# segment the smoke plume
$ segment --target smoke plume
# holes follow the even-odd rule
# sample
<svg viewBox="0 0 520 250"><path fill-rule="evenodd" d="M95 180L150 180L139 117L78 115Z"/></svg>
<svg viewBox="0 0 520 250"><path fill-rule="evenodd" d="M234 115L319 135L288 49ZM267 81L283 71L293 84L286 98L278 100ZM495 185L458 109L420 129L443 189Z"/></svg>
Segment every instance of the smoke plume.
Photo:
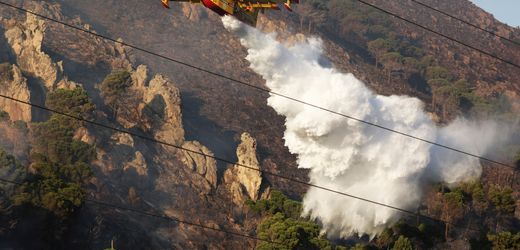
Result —
<svg viewBox="0 0 520 250"><path fill-rule="evenodd" d="M364 124L271 94L267 103L278 113L286 118L285 144L291 153L296 154L299 168L310 169L310 183L415 212L419 204L425 184L442 181L451 184L481 176L481 166L477 159ZM371 122L398 131L480 155L484 154L497 141L496 126L493 122L472 122L462 119L458 119L446 127L438 128L424 109L423 103L416 98L405 96L384 96L375 94L353 75L322 66L322 44L319 39L309 38L303 42L290 46L277 41L275 35L265 34L230 17L223 17L224 26L239 37L242 45L248 50L247 58L251 68L265 79L267 87L276 92L344 114ZM395 210L311 187L303 199L304 214L320 221L329 237L345 237L357 234L374 236L399 219L401 214Z"/></svg>

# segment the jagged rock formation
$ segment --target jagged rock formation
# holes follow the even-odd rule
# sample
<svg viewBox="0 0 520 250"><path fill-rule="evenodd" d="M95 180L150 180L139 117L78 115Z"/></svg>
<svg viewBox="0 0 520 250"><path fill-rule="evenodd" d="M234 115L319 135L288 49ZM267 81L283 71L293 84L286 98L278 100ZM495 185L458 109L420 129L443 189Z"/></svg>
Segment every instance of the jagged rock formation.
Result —
<svg viewBox="0 0 520 250"><path fill-rule="evenodd" d="M28 14L24 23L18 23L13 20L9 20L5 21L6 31L5 36L16 58L16 61L21 70L41 80L45 87L49 90L53 90L59 87L66 88L72 88L77 85L63 76L63 66L61 61L54 63L48 54L42 52L42 46L46 25L44 21L34 15Z"/></svg>
<svg viewBox="0 0 520 250"><path fill-rule="evenodd" d="M113 44L83 33L48 23L42 25L34 23L34 35L28 26L28 17L15 24L22 28L22 33L13 32L16 43L27 47L27 51L13 54L15 59L42 63L44 70L27 65L20 71L40 79L39 84L44 82L49 91L59 86L65 75L82 83L92 97L96 98L98 84L110 70L124 69L131 73L132 85L126 107L130 108L128 114L120 114L115 121L103 106L103 101L98 96L96 118L104 123L119 126L211 156L210 144L203 145L196 141L185 141L182 121L180 93L173 83L202 101L199 115L220 129L237 133L249 130L263 147L261 167L256 154L255 138L245 135L237 150L238 160L242 164L305 180L305 171L296 170L294 156L289 154L283 144L283 119L265 105L265 95L232 85L207 85L209 76L171 66L152 56L141 56L137 61L148 64L151 70L143 65L132 68L132 51L118 44ZM98 147L98 161L94 163L94 174L87 192L89 196L162 213L217 228L251 232L257 225L245 226L240 209L246 199L266 198L270 192L261 190L262 176L257 171L231 165L224 175L224 179L218 187L216 163L213 159L152 143L128 135L89 128L79 128L74 137ZM194 62L198 65L259 86L263 84L262 79L247 70L247 64L236 58L243 58L245 54L238 41L219 26L219 16L206 11L203 7L187 4L168 12L151 8L149 2L133 0L126 3L136 8L114 8L121 2L113 0L97 0L87 1L71 0L62 2L64 6L72 6L74 11L63 13L86 14L95 27L103 27L103 34L113 37L121 36L130 42L187 62ZM255 243L247 242L185 225L160 224L156 221L125 212L107 209L95 210L85 205L79 217L79 222L71 232L75 240L87 235L96 249L104 246L114 234L120 235L120 248L235 249L239 248L252 249ZM364 78L373 88L379 81L379 68L372 71L355 53L351 58L340 43L324 36L325 48L335 66ZM259 26L262 30L279 32L290 43L303 40L302 34L291 35L296 28L289 18L269 18L276 14L261 15ZM63 20L57 5L41 1L23 1L24 6L31 5L35 11ZM264 176L275 188L301 195L306 190L278 179ZM66 22L91 30L91 26L82 23L80 18L72 17ZM374 89L396 94L396 84ZM478 57L464 55L462 62L476 64ZM53 60L45 61L41 47ZM91 229L84 225L92 222L94 217L97 223ZM74 78L71 69L83 72ZM3 26L8 30L14 27L13 23ZM214 58L218 58L224 63L214 64ZM148 72L161 72L165 75L152 75ZM40 30L44 37L43 42L38 38ZM15 34L30 34L26 39ZM128 234L126 227L138 232ZM444 46L435 50L444 53ZM453 57L453 53L446 53L446 58ZM452 65L451 59L442 64ZM75 246L85 242L78 239ZM83 80L85 76L93 78L88 81ZM194 104L187 101L184 107ZM256 223L250 216L248 222Z"/></svg>
<svg viewBox="0 0 520 250"><path fill-rule="evenodd" d="M194 171L205 178L210 185L215 189L217 185L217 168L215 159L203 155L213 156L213 154L208 148L196 141L187 141L181 146L188 150L201 153L199 154L195 153L186 151L182 151L181 161L190 169Z"/></svg>
<svg viewBox="0 0 520 250"><path fill-rule="evenodd" d="M169 79L159 74L155 75L150 79L146 65L140 65L135 70L131 69L131 75L132 85L130 89L132 95L127 99L132 100L131 106L137 104L138 117L132 117L131 115L117 116L117 120L127 128L138 126L153 133L155 139L172 144L181 146L187 149L201 154L179 150L176 154L183 163L192 171L203 177L207 184L197 185L205 192L209 192L211 188L216 188L217 184L217 172L216 161L210 157L206 157L200 154L213 156L213 154L207 147L196 141L184 141L184 131L182 123L181 104L180 92ZM127 54L124 50L120 48L119 54ZM172 149L166 146L167 151Z"/></svg>
<svg viewBox="0 0 520 250"><path fill-rule="evenodd" d="M136 151L134 155L134 159L131 161L127 162L125 166L123 168L124 171L128 171L130 169L134 169L137 173L138 175L143 176L147 175L147 171L148 167L145 159L142 153L138 151Z"/></svg>
<svg viewBox="0 0 520 250"><path fill-rule="evenodd" d="M182 126L181 104L180 93L170 80L161 75L157 75L150 81L148 86L144 88L143 99L146 105L155 113L160 111L160 119L162 119L162 123L159 129L155 134L156 139L163 140L168 142L177 144L184 141L184 130Z"/></svg>
<svg viewBox="0 0 520 250"><path fill-rule="evenodd" d="M196 141L185 141L185 134L182 121L180 92L170 79L159 74L151 75L144 64L134 68L131 57L132 51L123 46L104 41L76 31L72 31L50 22L44 22L33 16L17 13L4 16L12 19L0 19L0 31L7 31L4 43L0 43L0 52L9 51L0 55L0 62L9 61L17 64L4 75L9 78L8 85L0 89L0 93L30 102L32 87L40 88L44 93L32 92L38 95L38 103L45 103L45 94L60 88L72 88L79 86L85 89L97 108L89 119L115 127L123 127L134 132L211 156L212 152L204 145ZM146 210L169 213L187 220L204 223L217 228L237 228L236 222L227 220L228 216L224 211L229 211L232 204L227 195L217 196L217 165L214 159L194 153L190 153L140 139L127 134L99 128L90 124L75 130L73 138L96 146L96 160L92 162L93 175L85 190L88 196L103 200L140 207ZM199 248L204 245L219 249L228 244L236 244L230 240L213 240L215 235L202 235L191 227L163 226L146 220L134 221L132 215L120 211L100 209L86 206L79 211L80 221L90 221L94 218L104 218L92 227L97 231L119 234L122 227L132 227L144 232L139 235L124 235L122 239L134 239L138 247L167 248ZM112 113L111 106L107 106L98 86L109 72L123 70L130 72L130 84L123 97L118 99L125 112ZM0 109L9 112L12 119L21 119L31 123L31 110L29 106L8 102L3 103L0 98ZM58 5L40 2L22 4L30 9L63 21ZM82 23L77 17L66 21L89 30L90 26ZM88 229L78 225L72 234L83 235ZM94 237L94 244L104 244L103 235ZM126 246L134 244L127 240ZM69 77L80 83L69 81ZM67 242L71 246L77 243ZM201 244L198 239L204 239Z"/></svg>
<svg viewBox="0 0 520 250"><path fill-rule="evenodd" d="M182 126L181 104L180 93L179 91L170 80L158 74L149 79L147 67L143 65L139 65L135 70L131 68L128 70L130 74L131 84L130 88L117 101L120 108L119 113L115 119L126 128L139 127L148 131L153 131L154 137L158 140L180 145L184 140L184 130Z"/></svg>
<svg viewBox="0 0 520 250"><path fill-rule="evenodd" d="M254 170L255 169L260 170L260 165L257 158L256 151L256 140L247 133L243 133L241 136L241 142L237 148L237 152L238 162L241 166L236 165L228 169L225 173L224 180L229 186L230 191L232 195L232 199L235 204L242 206L247 198L256 201L260 196L259 192L262 181L261 172ZM244 166L252 167L253 169L242 167Z"/></svg>
<svg viewBox="0 0 520 250"><path fill-rule="evenodd" d="M3 95L15 98L24 101L29 102L31 94L30 93L26 78L24 78L20 69L15 65L4 64L0 66L0 75L2 76L0 80L0 93ZM8 113L12 121L21 120L27 122L31 121L31 107L27 105L9 100L4 98L0 98L0 109Z"/></svg>

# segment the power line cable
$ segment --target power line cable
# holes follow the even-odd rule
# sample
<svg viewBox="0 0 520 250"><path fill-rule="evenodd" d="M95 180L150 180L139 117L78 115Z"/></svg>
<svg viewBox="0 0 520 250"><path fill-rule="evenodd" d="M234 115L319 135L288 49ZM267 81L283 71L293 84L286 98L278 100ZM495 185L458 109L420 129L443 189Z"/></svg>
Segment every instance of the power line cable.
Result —
<svg viewBox="0 0 520 250"><path fill-rule="evenodd" d="M454 223L449 222L429 216L421 214L418 211L416 212L372 200L347 193L322 186L310 183L293 178L278 174L268 171L255 168L238 162L234 162L229 160L189 149L140 134L101 123L72 115L46 107L0 94L0 97L17 102L60 115L97 126L103 128L126 134L158 144L178 149L187 152L196 154L240 167L256 171L266 175L268 175L310 187L313 187L322 190L369 203L401 212L409 216L419 217L434 221L448 224L456 226ZM479 229L470 229L474 231L479 231ZM15 184L17 182L8 181Z"/></svg>
<svg viewBox="0 0 520 250"><path fill-rule="evenodd" d="M415 22L407 19L399 15L387 10L375 5L363 0L356 0L356 1L380 11L388 15L392 16L405 22L411 24L427 31L434 34L454 42L458 44L474 50L480 53L517 68L520 69L520 64L511 61L500 57L484 50L471 45L437 31Z"/></svg>
<svg viewBox="0 0 520 250"><path fill-rule="evenodd" d="M92 35L150 54L179 64L241 84L275 95L341 116L369 125L405 136L447 149L481 159L485 161L512 168L516 170L514 166L503 163L469 153L433 142L394 130L369 122L346 115L278 93L238 80L174 59L114 39L65 23L16 6L6 3L0 1L0 4L37 16ZM382 203L359 197L335 190L309 183L263 170L257 169L218 157L208 155L165 142L161 141L125 130L70 115L41 106L16 99L4 95L0 95L1 97L15 101L75 119L98 126L134 136L143 139L193 153L238 166L261 172L262 173L284 179L304 185L320 189L363 201L396 210L411 215L417 216L444 223L454 225L453 223L448 222L418 213ZM431 32L463 45L466 44L408 20L397 15L360 0L357 0L363 3L393 16L397 18L416 25ZM519 68L520 66L497 57L491 54L474 47L467 45L467 46L487 55ZM100 204L111 205L98 201L94 201ZM8 182L17 184L14 182L8 181ZM277 244L276 242L271 242Z"/></svg>
<svg viewBox="0 0 520 250"><path fill-rule="evenodd" d="M520 42L518 42L509 38L505 37L487 29L481 27L470 22L464 20L460 18L446 12L434 7L420 1L414 0L410 0L413 2L426 8L438 13L442 14L472 27L481 31L485 32L489 34L516 45L520 46Z"/></svg>
<svg viewBox="0 0 520 250"><path fill-rule="evenodd" d="M201 228L220 232L231 235L258 241L261 241L273 244L285 246L285 244L269 240L263 239L249 235L232 231L220 229L188 221L182 220L177 218L159 214L152 213L128 207L105 202L86 198L85 201L98 206L107 207L115 209L124 210L143 215L163 219L180 223Z"/></svg>
<svg viewBox="0 0 520 250"><path fill-rule="evenodd" d="M339 191L317 185L268 171L255 168L251 166L231 161L226 159L183 147L178 145L160 140L144 135L124 129L119 128L73 115L60 111L36 104L21 100L1 94L0 97L13 101L63 116L93 125L99 127L130 135L154 143L178 149L183 151L200 155L206 157L214 159L221 162L245 168L259 172L268 175L283 179L307 186L313 187L345 196L367 202L372 203L403 212L415 214L415 212L411 212L404 209L382 203L377 202L367 199Z"/></svg>
<svg viewBox="0 0 520 250"><path fill-rule="evenodd" d="M86 198L85 201L86 202L99 206L107 207L112 209L116 209L128 211L147 216L177 222L179 223L193 226L220 232L231 235L250 239L260 241L266 242L278 245L285 245L282 243L263 239L259 238L249 235L226 230L219 229L192 222L181 220L177 218L172 217L160 214L153 213L137 209L115 204L97 200ZM451 222L446 221L432 217L420 214L419 212L414 212L406 210L400 210L401 212L405 212L406 215L413 217L418 217L440 223L444 223L456 227L460 228L464 227ZM23 185L23 183L2 178L0 178L0 181L17 185ZM477 232L480 232L480 229L471 227L468 225L465 229ZM364 200L377 205L382 205L369 200Z"/></svg>
<svg viewBox="0 0 520 250"><path fill-rule="evenodd" d="M97 206L106 207L114 209L123 210L143 215L180 223L183 224L201 228L204 229L216 231L235 236L249 239L259 241L261 241L273 244L285 246L285 244L269 240L263 239L249 235L232 231L220 229L188 221L165 215L154 213L132 208L124 206L97 200L87 198L83 200ZM23 183L2 178L0 178L0 181L17 185L23 185Z"/></svg>
<svg viewBox="0 0 520 250"><path fill-rule="evenodd" d="M358 118L329 109L283 94L271 91L271 90L229 77L219 73L209 70L169 57L141 48L137 46L102 35L96 33L43 15L34 12L11 4L0 1L0 4L27 13L32 14L36 16L50 21L55 22L79 31L128 47L184 66L215 76L246 86L261 92L265 92L275 96L281 97L301 104L305 105L361 123L371 126L394 133L417 140L442 148L480 159L481 160L517 170L514 166L485 157L470 153L463 150L448 146L413 135L409 134ZM416 24L392 13L365 2L362 0L357 0L382 11L386 13L386 12L408 22ZM417 25L451 40L453 39L418 24ZM509 63L515 65L520 69L520 65ZM488 55L493 56L492 54L487 53ZM486 54L483 50L482 52Z"/></svg>

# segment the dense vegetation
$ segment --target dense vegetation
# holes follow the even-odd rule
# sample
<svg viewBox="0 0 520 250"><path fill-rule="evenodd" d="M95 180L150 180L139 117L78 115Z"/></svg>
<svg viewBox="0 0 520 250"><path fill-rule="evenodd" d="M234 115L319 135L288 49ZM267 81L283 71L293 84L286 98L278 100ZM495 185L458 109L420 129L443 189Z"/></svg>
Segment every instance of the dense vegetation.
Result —
<svg viewBox="0 0 520 250"><path fill-rule="evenodd" d="M256 249L283 249L285 245L293 249L344 249L348 247L355 249L427 249L453 238L455 233L451 232L454 225L472 229L477 228L484 234L469 234L474 249L513 249L520 244L520 233L505 231L497 233L497 226L503 221L511 220L514 215L516 201L513 197L511 188L506 187L502 188L495 185L485 185L479 181L466 182L459 187L452 189L440 185L435 200L428 202L428 214L449 223L441 223L433 221L412 221L402 220L386 230L372 241L367 244L358 244L351 246L328 241L324 235L320 235L321 227L307 218L301 217L302 207L301 203L288 198L278 191L273 191L269 200L261 200L254 202L249 200L245 202L252 212L263 217L257 228L257 236L269 241L282 243L284 246L266 242L259 242ZM464 224L468 217L475 218L471 225Z"/></svg>
<svg viewBox="0 0 520 250"><path fill-rule="evenodd" d="M281 245L265 242L259 242L256 249L286 249L288 245L290 249L389 249L413 249L411 238L418 244L431 246L434 241L442 240L442 234L438 228L434 225L421 224L417 227L408 225L406 222L402 221L384 231L382 235L377 238L368 245L358 244L351 246L344 243L337 243L327 240L325 235L320 235L321 227L317 224L307 218L301 217L302 207L301 203L290 199L278 191L273 191L269 200L260 200L256 202L246 201L246 203L252 212L262 216L262 220L257 228L257 236L268 241L281 243Z"/></svg>
<svg viewBox="0 0 520 250"><path fill-rule="evenodd" d="M85 195L83 186L91 175L90 163L95 157L95 148L81 141L74 139L74 131L84 124L74 119L58 114L52 114L47 121L33 124L32 131L34 140L30 158L30 172L17 165L15 169L27 176L22 180L24 184L18 187L12 196L12 203L26 213L33 213L37 211L43 217L50 218L50 223L47 228L52 237L59 238L61 233L66 226L67 219L82 205ZM48 94L46 102L47 107L77 117L86 117L93 111L94 107L83 89L77 88L73 90L60 89ZM5 165L14 165L12 158L6 157L0 152L1 163L10 162L3 165L2 172L14 167L6 168Z"/></svg>
<svg viewBox="0 0 520 250"><path fill-rule="evenodd" d="M246 203L254 213L258 214L263 216L262 222L257 226L257 236L268 241L280 243L280 244L261 242L257 243L257 249L286 249L287 245L291 249L345 249L341 247L333 247L331 243L320 234L320 226L313 222L301 217L302 205L298 202L288 198L278 191L272 191L270 200L260 200L256 202L246 201Z"/></svg>
<svg viewBox="0 0 520 250"><path fill-rule="evenodd" d="M500 232L502 233L494 234L488 234L487 236L488 240L492 242L492 246L493 250L497 250L516 249L520 249L520 233L512 234L514 233L508 232Z"/></svg>
<svg viewBox="0 0 520 250"><path fill-rule="evenodd" d="M7 153L4 149L0 148L0 177L6 180L18 182L22 181L25 177L26 171L23 165L16 160L15 157ZM0 199L2 199L0 203L6 202L8 201L2 200L6 197L10 197L15 187L13 183L0 182Z"/></svg>
<svg viewBox="0 0 520 250"><path fill-rule="evenodd" d="M125 99L125 94L131 85L131 76L129 72L124 70L115 71L106 76L100 87L101 93L104 98L106 103L113 111L115 118L122 107L122 99Z"/></svg>
<svg viewBox="0 0 520 250"><path fill-rule="evenodd" d="M476 94L474 90L475 84L464 79L455 77L455 74L435 60L433 56L422 49L422 42L420 38L404 36L397 33L392 20L386 14L352 0L310 0L302 3L299 9L301 30L311 32L311 27L319 27L319 30L328 34L332 34L343 43L350 52L361 55L368 62L372 61L377 70L383 72L382 77L386 78L387 84L394 80L407 83L418 91L431 95L430 109L439 115L444 122L458 115L464 114L477 115L490 115L497 111L508 112L507 100L502 96L495 96L486 99Z"/></svg>

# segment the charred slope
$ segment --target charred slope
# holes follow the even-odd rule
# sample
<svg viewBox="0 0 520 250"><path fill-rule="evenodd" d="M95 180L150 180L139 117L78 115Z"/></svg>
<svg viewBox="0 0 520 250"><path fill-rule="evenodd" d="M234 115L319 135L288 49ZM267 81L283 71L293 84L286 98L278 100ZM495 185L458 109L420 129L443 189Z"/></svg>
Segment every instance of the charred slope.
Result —
<svg viewBox="0 0 520 250"><path fill-rule="evenodd" d="M136 51L131 51L48 22L41 49L55 62L63 61L63 71L67 77L85 88L97 106L100 119L118 126L124 126L155 136L150 128L164 128L162 122L155 124L145 117L151 114L127 111L128 116L122 115L115 116L99 88L104 78L113 70L123 69L135 76L128 98L123 105L139 110L139 105L152 103L144 98L146 90L139 81L147 85L156 73L162 73L179 87L180 93L175 100L182 112L181 124L186 131L186 137L181 140L199 140L206 146L196 145L201 151L209 149L224 158L237 159L235 148L243 131L248 131L257 141L261 168L306 180L306 173L296 169L294 157L287 152L282 139L283 119L265 104L267 95ZM424 50L421 57L430 56L437 59L430 66L439 65L449 68L454 78L469 80L477 95L484 98L495 97L507 90L512 102L517 94L516 74L510 69L496 71L487 69L491 65L498 68L499 64L418 29L387 18L380 19L388 34L355 34L355 29L336 30L359 22L355 20L338 20L345 12L338 11L338 16L307 15L302 6L298 14L270 13L260 20L260 28L269 31L278 31L288 39L297 40L302 35L294 35L299 32L319 34L324 40L329 58L335 66L345 71L353 72L380 94L408 94L417 96L430 104L429 109L439 115L441 121L450 119L462 108L454 107L444 118L442 108L432 104L433 88L419 72L407 75L406 68L392 62L376 65L376 59L367 44L380 37L389 38L391 32L398 34L400 42L410 42ZM110 133L103 133L91 127L78 132L78 137L99 142L99 151L90 193L96 197L124 203L188 219L195 218L201 222L221 227L250 230L255 226L254 218L244 222L241 208L236 208L222 182L225 166L221 166L216 190L207 182L203 159L183 158L169 149ZM171 11L166 11L151 1L126 0L124 6L117 0L74 1L57 1L63 10L57 5L25 4L30 8L113 37L121 37L127 42L263 87L263 81L248 68L244 58L246 53L237 40L223 29L217 16L199 7L184 4ZM85 236L97 247L104 247L114 235L121 239L137 239L126 242L127 246L195 248L211 247L230 248L239 246L236 239L179 225L164 224L121 212L86 207L77 218L79 222L70 234ZM451 32L460 31L455 24L446 26L447 19L428 13L409 2L378 3L436 28ZM499 23L467 1L458 1L461 16L501 32L516 31ZM306 189L275 179L268 179L274 186L294 195L301 195ZM481 45L504 50L514 50L496 39ZM492 172L485 177L498 183L505 182L504 174ZM10 12L1 15L23 22L26 17ZM326 10L311 5L307 13L319 13ZM136 65L145 64L150 68L144 76ZM460 38L471 38L473 34L464 28ZM85 243L80 241L69 243L75 246ZM469 41L484 40L477 36ZM157 108L164 108L158 100ZM330 4L336 1L321 1Z"/></svg>
<svg viewBox="0 0 520 250"><path fill-rule="evenodd" d="M2 9L1 27L6 41L4 55L9 54L11 58L2 58L1 77L7 80L1 93L28 101L35 95L48 105L64 102L53 108L63 108L70 104L70 100L53 99L48 96L63 94L70 97L72 93L85 93L94 105L89 105L89 118L107 124L209 155L214 154L207 147L191 138L185 138L183 117L181 111L181 94L173 81L164 76L150 72L146 66L134 64L131 53L124 48L79 32L69 32L64 27L13 11ZM224 164L218 176L216 160L186 152L87 124L71 123L62 129L71 132L61 136L66 140L96 151L88 157L89 173L81 184L85 197L166 215L220 229L250 233L258 216L252 216L245 222L243 204L232 203L235 198L243 203L252 190L241 188L250 182L245 175L231 174L225 184L223 178ZM59 208L35 196L19 204L2 192L1 218L10 228L0 232L1 241L10 246L29 248L36 246L43 248L105 248L113 238L119 248L238 248L244 246L244 241L213 231L204 231L192 226L141 216L122 210L109 209L86 202L72 205L67 216L53 217ZM10 125L0 131L4 138L11 138L17 127L26 132L18 138L30 137L28 148L21 158L25 164L19 167L25 175L36 176L32 179L19 179L31 183L42 174L34 153L48 154L38 143L53 142L56 138L46 132L57 128L55 121L70 123L55 116L34 122L35 113L14 103L2 102L2 116ZM25 7L83 27L90 27L79 18L71 19L62 16L59 5L30 2ZM234 149L226 152L235 158L256 156L256 143L245 145L250 155L235 154L237 144L224 145ZM38 189L25 188L21 192L14 188L14 195L38 193ZM43 94L30 89L27 83L28 78L34 79L34 84L43 90ZM19 156L20 145L6 147L10 154ZM29 235L41 235L32 241L24 241ZM264 189L255 191L255 200L260 197ZM53 163L58 170L67 164ZM113 86L120 86L125 91L114 91ZM258 176L254 185L262 183L262 177ZM23 213L34 214L24 218ZM35 227L26 227L33 222ZM252 247L253 242L245 242ZM234 141L226 136L226 140Z"/></svg>

